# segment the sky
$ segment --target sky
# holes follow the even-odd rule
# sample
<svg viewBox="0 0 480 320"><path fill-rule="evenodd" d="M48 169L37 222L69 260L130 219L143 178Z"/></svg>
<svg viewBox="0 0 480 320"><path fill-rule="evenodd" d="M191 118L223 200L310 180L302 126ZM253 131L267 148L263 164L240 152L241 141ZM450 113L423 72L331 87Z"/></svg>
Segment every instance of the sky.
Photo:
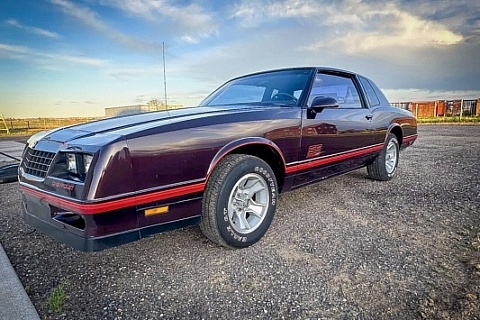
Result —
<svg viewBox="0 0 480 320"><path fill-rule="evenodd" d="M152 99L165 100L163 50L165 55L165 70L168 104L197 105L212 91L231 78L258 71L297 66L326 66L350 70L364 75L375 81L391 102L445 99L480 99L480 1L464 0L399 0L395 1L367 0L233 0L229 1L207 0L76 0L2 0L0 11L0 114L14 118L39 117L80 117L103 116L105 107L145 104Z"/></svg>

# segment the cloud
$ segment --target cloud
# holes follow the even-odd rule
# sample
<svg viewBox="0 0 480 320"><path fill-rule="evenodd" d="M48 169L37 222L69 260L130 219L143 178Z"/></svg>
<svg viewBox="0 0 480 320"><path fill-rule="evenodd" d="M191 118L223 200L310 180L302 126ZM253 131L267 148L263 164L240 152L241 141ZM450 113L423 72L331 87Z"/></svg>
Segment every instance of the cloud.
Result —
<svg viewBox="0 0 480 320"><path fill-rule="evenodd" d="M351 13L344 9L351 3L356 1L345 1L341 3L337 2L317 1L299 0L269 1L254 1L244 0L234 6L230 17L241 20L243 26L254 27L266 22L271 22L277 19L287 19L310 20L317 26L325 24L344 24L353 25L357 23L364 24L355 12Z"/></svg>
<svg viewBox="0 0 480 320"><path fill-rule="evenodd" d="M219 24L215 18L202 7L194 2L183 6L179 5L173 5L170 1L162 0L139 0L135 1L125 0L103 0L101 3L120 9L127 13L157 24L162 25L167 28L170 28L179 34L180 39L188 43L197 43L202 39L208 38L219 33Z"/></svg>
<svg viewBox="0 0 480 320"><path fill-rule="evenodd" d="M358 17L362 22L339 38L331 40L328 45L342 46L349 54L374 52L383 49L415 48L448 46L458 44L463 41L463 36L450 30L447 26L437 22L424 19L408 12L402 10L392 4L388 4L377 10L378 4L374 7L366 4L359 4Z"/></svg>
<svg viewBox="0 0 480 320"><path fill-rule="evenodd" d="M418 47L445 46L457 44L464 40L463 36L458 32L453 31L445 24L419 16L404 9L394 2L365 2L353 0L329 2L331 1L286 0L281 2L269 2L265 3L245 1L234 7L231 17L241 20L242 26L255 27L262 23L283 20L287 22L292 20L303 26L310 39L309 44L303 48L313 51L332 48L343 51L348 54L358 54L375 52L381 49L388 49L404 47ZM286 24L290 29L292 24Z"/></svg>
<svg viewBox="0 0 480 320"><path fill-rule="evenodd" d="M57 69L61 66L62 62L71 65L77 65L99 67L109 65L107 60L88 57L61 53L52 53L40 51L24 46L19 46L2 43L0 43L0 57L3 57L11 59L22 59L28 62L33 62L40 66Z"/></svg>
<svg viewBox="0 0 480 320"><path fill-rule="evenodd" d="M163 77L163 65L157 65L151 65L147 68L144 66L124 68L113 68L106 71L107 75L115 79L122 81L131 80L137 78L142 78L148 76L154 76Z"/></svg>
<svg viewBox="0 0 480 320"><path fill-rule="evenodd" d="M57 6L66 14L75 18L88 27L98 31L109 38L133 50L157 50L161 49L161 44L148 42L134 37L129 36L111 27L98 17L97 13L86 7L84 7L72 2L64 0L49 0L49 2Z"/></svg>
<svg viewBox="0 0 480 320"><path fill-rule="evenodd" d="M21 46L12 45L0 43L0 54L9 55L19 54L23 54L28 52L28 48Z"/></svg>
<svg viewBox="0 0 480 320"><path fill-rule="evenodd" d="M50 38L56 39L60 37L57 33L40 28L36 27L29 26L22 24L16 20L14 19L9 19L4 22L8 25L13 26L28 32L34 34Z"/></svg>
<svg viewBox="0 0 480 320"><path fill-rule="evenodd" d="M390 101L458 97L477 94L480 64L476 63L480 46L480 2L468 0L444 1L400 0L389 1L373 0L244 0L226 1L204 0L47 0L51 10L67 19L52 19L52 25L66 22L74 23L76 28L64 28L57 47L44 47L44 43L26 42L21 38L0 41L0 59L23 62L26 73L33 66L44 69L66 71L74 83L69 82L63 91L65 101L83 101L87 99L106 105L135 103L163 95L163 66L161 62L162 42L167 43L167 62L168 100L192 106L225 81L238 75L269 69L310 65L336 67L358 72L372 79L389 93L395 95ZM8 15L1 23L5 27L32 32L35 27L14 15ZM77 41L80 29L87 29L92 37ZM93 71L97 77L90 82L83 80ZM51 92L58 93L56 86ZM48 38L48 34L37 34Z"/></svg>
<svg viewBox="0 0 480 320"><path fill-rule="evenodd" d="M444 1L435 1L413 0L405 3L403 9L413 13L418 16L428 20L433 20L439 22L443 25L448 26L450 30L462 34L467 39L475 36L478 42L480 34L480 2L468 0Z"/></svg>
<svg viewBox="0 0 480 320"><path fill-rule="evenodd" d="M243 19L259 18L262 17L267 19L284 18L298 18L327 17L333 12L331 11L339 6L330 2L324 1L292 0L276 1L254 1L244 0L234 5L233 10L232 17ZM344 15L343 11L336 11L336 17L340 17ZM343 2L340 6L344 7Z"/></svg>
<svg viewBox="0 0 480 320"><path fill-rule="evenodd" d="M38 56L43 57L49 60L54 61L58 61L58 60L73 64L79 65L90 66L98 67L107 65L108 61L104 59L93 58L89 57L79 56L64 54L53 54L41 53L37 53Z"/></svg>

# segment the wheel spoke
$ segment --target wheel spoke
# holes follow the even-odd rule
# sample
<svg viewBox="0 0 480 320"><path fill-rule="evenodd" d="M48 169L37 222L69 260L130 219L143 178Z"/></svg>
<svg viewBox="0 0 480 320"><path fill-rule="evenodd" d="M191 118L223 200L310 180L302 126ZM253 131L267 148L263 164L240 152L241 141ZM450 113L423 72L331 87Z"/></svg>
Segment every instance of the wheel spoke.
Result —
<svg viewBox="0 0 480 320"><path fill-rule="evenodd" d="M239 215L238 215L237 211L233 210L231 213L230 220L233 224L238 225L240 227L241 227L240 224L241 224Z"/></svg>
<svg viewBox="0 0 480 320"><path fill-rule="evenodd" d="M261 218L264 212L264 207L265 209L266 205L257 203L255 201L251 200L250 199L247 209L248 212L253 214L258 217Z"/></svg>
<svg viewBox="0 0 480 320"><path fill-rule="evenodd" d="M246 215L244 212L238 215L238 219L240 226L240 228L246 230L251 229L251 227L247 219L246 220Z"/></svg>
<svg viewBox="0 0 480 320"><path fill-rule="evenodd" d="M243 189L248 192L250 197L251 197L256 194L256 193L265 189L265 188L260 181L261 180L254 180L252 185L250 187Z"/></svg>
<svg viewBox="0 0 480 320"><path fill-rule="evenodd" d="M228 213L230 221L235 222L239 220L239 217L237 211L234 209L230 210L229 209Z"/></svg>
<svg viewBox="0 0 480 320"><path fill-rule="evenodd" d="M387 172L392 172L393 167L391 163L390 163L388 160L386 164Z"/></svg>

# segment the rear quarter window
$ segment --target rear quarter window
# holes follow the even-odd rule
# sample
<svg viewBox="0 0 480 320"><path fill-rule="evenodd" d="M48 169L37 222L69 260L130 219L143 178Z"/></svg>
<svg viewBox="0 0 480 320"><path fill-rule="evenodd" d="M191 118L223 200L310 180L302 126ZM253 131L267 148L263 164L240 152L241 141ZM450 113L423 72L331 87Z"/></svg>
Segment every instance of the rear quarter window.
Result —
<svg viewBox="0 0 480 320"><path fill-rule="evenodd" d="M368 80L362 77L360 77L360 81L364 90L370 106L372 106L371 107L380 105L380 101L375 92L375 91L372 86Z"/></svg>

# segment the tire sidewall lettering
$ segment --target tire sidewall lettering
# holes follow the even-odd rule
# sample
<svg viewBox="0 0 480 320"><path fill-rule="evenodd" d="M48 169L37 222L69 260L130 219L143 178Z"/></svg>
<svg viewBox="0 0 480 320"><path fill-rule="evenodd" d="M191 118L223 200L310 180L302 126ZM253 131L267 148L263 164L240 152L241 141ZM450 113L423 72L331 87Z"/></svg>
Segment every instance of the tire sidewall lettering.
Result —
<svg viewBox="0 0 480 320"><path fill-rule="evenodd" d="M268 228L273 217L278 196L277 191L276 179L272 171L260 165L256 165L253 167L247 167L235 172L235 178L234 180L247 173L255 173L261 176L265 181L269 190L270 206L265 214L267 215L261 225L254 231L248 234L240 234L232 227L228 213L228 196L219 199L217 203L218 212L217 219L218 225L221 233L240 245L244 244L248 246L250 242L254 243L261 238ZM225 194L229 194L233 187L236 181L232 181L225 186Z"/></svg>
<svg viewBox="0 0 480 320"><path fill-rule="evenodd" d="M270 197L271 205L274 206L276 205L277 194L276 181L268 171L262 167L256 166L254 170L255 172L256 173L261 174L265 179L270 189Z"/></svg>

